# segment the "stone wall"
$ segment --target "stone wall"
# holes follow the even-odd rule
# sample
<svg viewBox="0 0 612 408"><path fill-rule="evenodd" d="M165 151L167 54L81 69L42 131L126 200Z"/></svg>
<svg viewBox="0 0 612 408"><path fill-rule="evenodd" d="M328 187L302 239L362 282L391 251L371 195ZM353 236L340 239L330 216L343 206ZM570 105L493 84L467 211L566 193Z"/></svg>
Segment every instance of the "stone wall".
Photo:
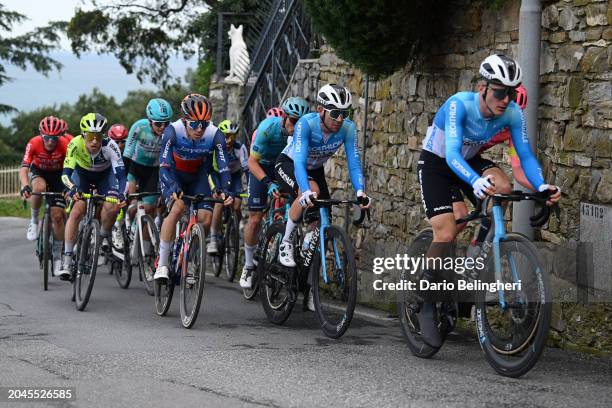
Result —
<svg viewBox="0 0 612 408"><path fill-rule="evenodd" d="M454 0L449 2L449 20L453 24L424 60L407 66L390 77L369 83L369 111L367 117L366 166L367 192L375 198L372 230L357 232L358 254L371 255L361 259L361 265L366 271L372 268L364 261L373 254L392 253L406 243L423 227L427 226L422 207L416 169L422 141L438 107L454 92L475 88L479 63L494 51L518 58L519 0L507 0L500 10L490 10L479 0ZM610 1L592 0L543 1L540 81L538 157L543 166L545 180L561 186L563 193L560 222L552 218L541 234L543 240L559 243L578 240L580 201L606 205L612 203L612 78L609 68L612 57L612 5ZM314 103L316 90L324 83L335 82L347 85L354 95L356 111L354 117L361 139L364 128L364 93L365 79L362 73L337 57L331 49L323 47L320 59L301 61L286 95L303 96ZM343 154L339 154L327 164L326 175L336 195L346 196L352 193ZM505 147L499 146L487 153L496 162L506 162ZM607 319L604 324L604 338L612 338L612 324ZM361 285L368 284L362 275ZM574 314L563 317L572 320Z"/></svg>

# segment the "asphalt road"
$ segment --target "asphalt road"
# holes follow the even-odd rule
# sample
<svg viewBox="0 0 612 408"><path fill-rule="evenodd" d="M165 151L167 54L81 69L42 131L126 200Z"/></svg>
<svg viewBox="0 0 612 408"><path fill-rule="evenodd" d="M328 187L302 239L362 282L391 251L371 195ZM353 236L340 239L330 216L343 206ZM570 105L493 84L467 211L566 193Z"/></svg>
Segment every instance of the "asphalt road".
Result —
<svg viewBox="0 0 612 408"><path fill-rule="evenodd" d="M519 380L500 377L488 366L475 339L470 336L454 335L431 361L414 358L403 343L397 322L356 316L346 335L337 341L326 338L319 330L313 315L296 309L284 327L268 324L260 304L243 300L238 286L211 277L205 289L205 297L197 323L191 331L181 328L176 303L166 318L154 315L152 300L136 279L128 290L121 290L105 266L100 268L90 303L85 312L78 312L70 300L71 289L68 284L52 279L48 292L44 292L32 244L25 240L25 220L0 218L0 386L59 386L76 388L76 401L4 404L0 406L133 407L239 407L483 407L612 407L612 360L555 349L547 349L536 368Z"/></svg>

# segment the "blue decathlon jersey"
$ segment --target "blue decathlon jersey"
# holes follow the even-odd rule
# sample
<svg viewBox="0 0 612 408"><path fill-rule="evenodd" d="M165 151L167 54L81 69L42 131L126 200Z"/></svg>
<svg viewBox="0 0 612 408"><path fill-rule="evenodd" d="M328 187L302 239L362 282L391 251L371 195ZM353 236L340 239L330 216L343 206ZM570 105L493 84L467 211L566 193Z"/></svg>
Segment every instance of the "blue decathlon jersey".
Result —
<svg viewBox="0 0 612 408"><path fill-rule="evenodd" d="M302 116L295 126L292 143L284 149L283 153L293 159L294 163L296 180L301 191L309 190L307 170L320 168L344 143L351 181L355 191L363 191L364 189L360 157L357 143L356 130L354 123L350 119L345 119L342 126L338 132L328 135L322 133L320 116L316 111Z"/></svg>
<svg viewBox="0 0 612 408"><path fill-rule="evenodd" d="M537 189L544 183L541 168L530 147L523 113L516 103L510 102L503 114L495 118L487 119L482 116L479 109L479 93L467 92L459 92L448 99L437 112L423 142L423 149L445 158L448 165L462 180L471 185L480 177L466 162L477 154L485 143L491 140L502 128L509 128L513 142L526 175L531 184Z"/></svg>
<svg viewBox="0 0 612 408"><path fill-rule="evenodd" d="M282 134L282 118L278 117L271 117L263 120L257 128L255 137L251 147L251 155L264 165L273 165L280 154L287 145L287 137Z"/></svg>
<svg viewBox="0 0 612 408"><path fill-rule="evenodd" d="M178 190L178 184L175 172L182 172L192 174L197 173L199 177L207 178L212 169L213 159L213 151L216 157L221 179L221 189L227 191L230 184L230 175L226 160L227 155L225 138L223 134L216 126L209 124L206 128L202 137L198 140L193 140L188 137L183 121L180 119L165 128L162 140L162 148L160 158L160 181L173 191Z"/></svg>
<svg viewBox="0 0 612 408"><path fill-rule="evenodd" d="M161 147L161 137L155 136L148 119L144 118L137 121L130 128L123 156L138 164L145 166L159 166L159 159Z"/></svg>

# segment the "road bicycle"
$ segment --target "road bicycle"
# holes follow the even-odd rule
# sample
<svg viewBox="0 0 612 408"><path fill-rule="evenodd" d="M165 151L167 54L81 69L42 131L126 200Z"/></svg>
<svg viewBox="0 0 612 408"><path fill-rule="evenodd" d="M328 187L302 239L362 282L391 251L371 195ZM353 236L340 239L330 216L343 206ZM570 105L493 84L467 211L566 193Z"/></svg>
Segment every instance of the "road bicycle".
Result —
<svg viewBox="0 0 612 408"><path fill-rule="evenodd" d="M224 268L226 273L226 277L229 282L233 282L235 277L238 265L240 250L239 220L237 212L232 206L223 206L222 214L221 233L222 239L218 241L218 249L216 254L210 255L214 275L218 278ZM249 194L240 194L239 198L246 198Z"/></svg>
<svg viewBox="0 0 612 408"><path fill-rule="evenodd" d="M40 231L36 243L36 252L39 262L39 266L43 274L43 288L46 292L48 289L48 282L53 266L52 251L54 239L52 232L51 212L50 199L58 197L63 198L64 194L59 192L34 192L30 194L45 197L45 207L39 230Z"/></svg>
<svg viewBox="0 0 612 408"><path fill-rule="evenodd" d="M285 222L275 222L269 227L264 239L261 263L263 263L260 285L260 295L263 307L269 321L275 324L283 324L289 316L297 300L299 292L304 292L304 302L310 286L312 290L316 318L323 333L330 338L340 338L350 326L357 298L357 272L352 243L344 229L330 223L329 209L333 206L340 205L360 204L361 201L326 199L316 199L314 211L305 211L304 222L310 225L310 230L304 234L297 228L294 237L294 258L296 262L296 268L287 268L279 262L279 249L285 230ZM360 218L353 222L354 226L361 224L369 210L361 210Z"/></svg>
<svg viewBox="0 0 612 408"><path fill-rule="evenodd" d="M111 267L120 286L126 290L129 286L132 274L132 266L138 265L140 279L149 295L154 296L154 288L153 277L155 270L155 259L159 249L159 231L153 218L145 212L145 206L141 198L149 196L159 196L161 192L141 192L127 195L128 200L137 200L136 213L133 219L128 216L123 217L123 210L117 218L119 228L117 237L122 239L113 239L113 246L112 253L115 259Z"/></svg>
<svg viewBox="0 0 612 408"><path fill-rule="evenodd" d="M191 196L183 194L182 199L190 200L189 217L183 215L177 223L176 235L169 264L169 279L165 279L154 281L155 308L158 315L163 316L167 313L171 303L175 285L180 285L180 313L182 326L189 329L194 325L198 315L202 299L205 279L206 259L206 235L203 226L197 222L197 204L202 202L223 203L223 199L216 199L202 195ZM154 266L157 266L159 260L157 259Z"/></svg>
<svg viewBox="0 0 612 408"><path fill-rule="evenodd" d="M521 234L506 231L502 203L509 201L517 202L527 200L545 204L549 193L528 193L514 191L510 194L495 194L480 202L476 209L465 218L456 221L460 225L481 218L481 224L476 230L466 258L483 260L484 269L470 268L462 274L465 282L480 282L486 280L505 284L496 291L478 290L471 292L475 298L475 315L478 339L487 361L498 374L510 377L519 377L529 371L535 364L543 351L549 328L551 313L550 288L547 275L539 260L537 249L533 243ZM415 290L398 291L397 308L402 332L408 346L413 355L423 358L429 358L436 354L440 348L431 347L422 340L418 319L418 314L424 297ZM455 327L459 304L452 299L436 302L438 327L443 341ZM419 232L409 248L407 255L412 258L425 257L433 240L433 233L430 227ZM542 210L530 219L532 227L544 226L550 215L550 207L544 205ZM403 269L400 276L400 282L407 281L418 283L423 271L410 272ZM492 200L492 216L487 209ZM517 283L509 290L504 288Z"/></svg>
<svg viewBox="0 0 612 408"><path fill-rule="evenodd" d="M106 202L116 204L120 203L119 199L115 197L109 197L97 194L95 191L91 193L82 193L81 197L86 200L86 212L85 216L79 225L78 232L74 247L75 251L70 267L73 284L73 293L72 300L75 301L77 310L82 311L87 307L92 291L96 274L101 241L100 230L100 223L96 216L101 203ZM72 200L66 211L69 215L75 201Z"/></svg>

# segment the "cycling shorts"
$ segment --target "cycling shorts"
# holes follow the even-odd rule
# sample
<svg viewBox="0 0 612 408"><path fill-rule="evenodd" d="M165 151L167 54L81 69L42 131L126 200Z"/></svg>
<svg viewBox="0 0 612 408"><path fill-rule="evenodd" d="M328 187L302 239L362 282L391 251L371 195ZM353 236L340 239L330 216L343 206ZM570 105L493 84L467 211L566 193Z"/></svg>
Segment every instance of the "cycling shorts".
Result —
<svg viewBox="0 0 612 408"><path fill-rule="evenodd" d="M472 187L459 178L447 164L445 158L442 158L428 151L423 150L420 155L417 167L423 205L428 219L441 214L453 212L453 202L463 201L460 191L462 191L469 197L473 194ZM492 162L478 155L466 161L468 165L481 176L486 170L497 166Z"/></svg>
<svg viewBox="0 0 612 408"><path fill-rule="evenodd" d="M251 171L248 180L248 205L249 211L263 211L267 204L267 188L266 184L257 179ZM263 169L266 175L272 180L274 180L274 164L260 164L261 168Z"/></svg>
<svg viewBox="0 0 612 408"><path fill-rule="evenodd" d="M295 177L294 164L293 160L285 154L281 154L277 160L275 167L275 177L283 192L292 194L294 197L298 197L299 193L299 187ZM308 179L316 182L319 188L318 198L325 199L329 199L330 195L327 183L325 177L324 167L322 165L321 167L307 171Z"/></svg>
<svg viewBox="0 0 612 408"><path fill-rule="evenodd" d="M187 173L175 169L174 172L175 177L180 189L187 195L197 195L201 194L207 197L211 197L211 192L207 177L204 177L197 173ZM167 207L170 208L172 201L172 195L173 191L166 186L162 181L160 185L163 198ZM200 202L196 205L196 209L202 209L212 211L213 203L207 202ZM190 206L190 200L186 199L183 199L186 205Z"/></svg>
<svg viewBox="0 0 612 408"><path fill-rule="evenodd" d="M119 183L111 167L108 168L102 171L88 171L76 165L72 174L71 179L74 185L78 187L82 191L88 193L96 189L98 194L106 196L110 196L119 197Z"/></svg>
<svg viewBox="0 0 612 408"><path fill-rule="evenodd" d="M127 178L128 182L132 182L138 185L138 191L143 192L154 192L159 191L159 166L147 166L139 164L135 162L130 162L128 175ZM141 199L147 205L155 205L157 201L158 196L146 196Z"/></svg>
<svg viewBox="0 0 612 408"><path fill-rule="evenodd" d="M30 165L30 182L36 178L41 178L45 180L47 187L47 192L62 192L67 189L61 180L62 170L56 171L48 171L42 170L34 165ZM65 200L61 197L49 197L49 206L56 207L65 208Z"/></svg>

